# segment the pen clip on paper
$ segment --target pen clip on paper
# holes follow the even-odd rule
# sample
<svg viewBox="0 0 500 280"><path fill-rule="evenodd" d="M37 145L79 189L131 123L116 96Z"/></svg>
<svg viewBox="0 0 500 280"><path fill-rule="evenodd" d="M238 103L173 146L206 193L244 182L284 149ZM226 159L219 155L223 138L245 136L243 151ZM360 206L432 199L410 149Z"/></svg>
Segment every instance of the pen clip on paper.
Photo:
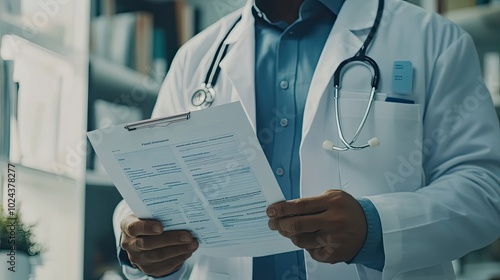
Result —
<svg viewBox="0 0 500 280"><path fill-rule="evenodd" d="M189 120L191 116L191 112L188 112L184 113L168 117L157 118L153 119L139 121L127 124L123 127L129 131L131 131L144 128L148 128L158 126L167 126L170 124L183 121Z"/></svg>

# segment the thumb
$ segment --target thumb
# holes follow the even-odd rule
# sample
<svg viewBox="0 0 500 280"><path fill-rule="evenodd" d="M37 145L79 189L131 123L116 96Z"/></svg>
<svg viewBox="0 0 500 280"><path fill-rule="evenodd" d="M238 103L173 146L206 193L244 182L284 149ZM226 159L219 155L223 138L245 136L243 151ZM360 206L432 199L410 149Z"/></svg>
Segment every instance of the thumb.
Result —
<svg viewBox="0 0 500 280"><path fill-rule="evenodd" d="M160 235L163 231L163 227L161 223L157 221L153 220L142 220L136 217L135 215L131 214L123 219L121 223L121 228L123 233L130 237L135 237L147 235Z"/></svg>

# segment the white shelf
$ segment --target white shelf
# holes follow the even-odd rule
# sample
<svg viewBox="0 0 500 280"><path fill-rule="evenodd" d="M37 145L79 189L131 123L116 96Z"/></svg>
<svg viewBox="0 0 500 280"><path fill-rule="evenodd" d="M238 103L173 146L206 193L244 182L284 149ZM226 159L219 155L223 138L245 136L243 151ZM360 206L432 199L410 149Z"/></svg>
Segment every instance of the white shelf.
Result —
<svg viewBox="0 0 500 280"><path fill-rule="evenodd" d="M4 35L13 35L19 37L17 44L21 46L24 44L34 46L41 49L46 50L48 54L49 52L53 57L57 57L58 60L64 60L65 62L77 67L81 67L83 65L88 63L88 57L82 57L82 55L71 49L59 44L57 38L52 37L42 33L40 33L33 37L29 39L26 38L23 33L22 28L4 21L4 20L0 18L0 43L2 40Z"/></svg>
<svg viewBox="0 0 500 280"><path fill-rule="evenodd" d="M27 40L33 43L65 57L67 59L74 59L75 55L74 51L68 48L63 46L63 42L62 38L58 38L50 35L49 34L39 33L33 36L27 36L22 26L11 22L7 19L0 17L0 30L2 31L2 35L4 34L15 35Z"/></svg>

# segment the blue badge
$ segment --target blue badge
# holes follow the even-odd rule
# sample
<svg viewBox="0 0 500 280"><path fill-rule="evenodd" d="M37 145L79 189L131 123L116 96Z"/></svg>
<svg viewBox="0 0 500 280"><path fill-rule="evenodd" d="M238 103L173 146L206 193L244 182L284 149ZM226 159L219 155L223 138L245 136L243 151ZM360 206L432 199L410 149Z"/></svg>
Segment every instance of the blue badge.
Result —
<svg viewBox="0 0 500 280"><path fill-rule="evenodd" d="M412 92L413 80L413 69L411 61L395 61L393 68L392 89L392 93L396 95L410 96Z"/></svg>

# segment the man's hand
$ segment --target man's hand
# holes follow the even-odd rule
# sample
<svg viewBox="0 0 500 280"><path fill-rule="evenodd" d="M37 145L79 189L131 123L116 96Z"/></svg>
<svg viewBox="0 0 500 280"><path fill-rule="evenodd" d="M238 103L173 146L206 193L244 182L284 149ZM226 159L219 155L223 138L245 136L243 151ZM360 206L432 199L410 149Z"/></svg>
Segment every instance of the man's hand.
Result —
<svg viewBox="0 0 500 280"><path fill-rule="evenodd" d="M121 225L122 234L121 247L127 252L129 259L134 266L138 267L141 271L150 276L159 277L167 275L177 270L192 254L198 248L198 244L189 231L172 231L164 232L161 223L151 220L140 220L134 215L130 215L122 220Z"/></svg>
<svg viewBox="0 0 500 280"><path fill-rule="evenodd" d="M357 200L347 193L339 190L330 190L317 197L299 199L276 203L268 207L267 213L270 218L269 227L273 230L278 230L280 234L291 239L295 245L308 251L312 258L320 262L329 263L345 262L353 259L364 244L367 232L366 219L364 212Z"/></svg>

